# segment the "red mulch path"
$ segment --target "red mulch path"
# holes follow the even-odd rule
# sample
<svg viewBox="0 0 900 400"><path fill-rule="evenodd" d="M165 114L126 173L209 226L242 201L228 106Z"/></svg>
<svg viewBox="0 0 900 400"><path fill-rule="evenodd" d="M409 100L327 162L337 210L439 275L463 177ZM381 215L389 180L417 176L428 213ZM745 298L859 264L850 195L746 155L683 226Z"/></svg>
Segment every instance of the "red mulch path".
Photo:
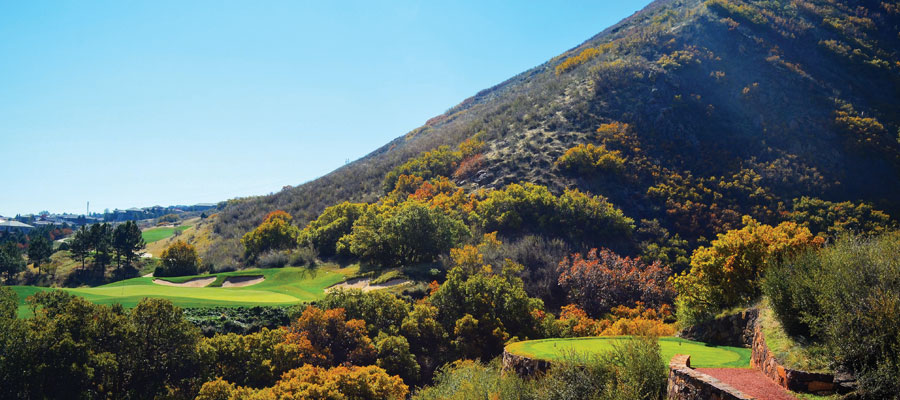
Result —
<svg viewBox="0 0 900 400"><path fill-rule="evenodd" d="M761 400L796 400L796 398L783 388L768 378L760 371L756 369L728 368L698 368L697 370L713 377L737 389L746 394L757 398Z"/></svg>

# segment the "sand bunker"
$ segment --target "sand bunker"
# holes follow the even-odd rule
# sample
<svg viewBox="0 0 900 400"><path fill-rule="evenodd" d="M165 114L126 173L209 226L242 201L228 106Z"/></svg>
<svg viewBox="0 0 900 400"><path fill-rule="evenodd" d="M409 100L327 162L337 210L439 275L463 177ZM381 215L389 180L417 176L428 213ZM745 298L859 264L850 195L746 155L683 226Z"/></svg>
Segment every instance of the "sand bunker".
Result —
<svg viewBox="0 0 900 400"><path fill-rule="evenodd" d="M378 284L370 284L372 278L359 278L355 279L352 279L345 282L334 285L328 288L327 290L343 289L359 289L365 292L392 287L408 283L409 281L400 278L392 279L386 282Z"/></svg>
<svg viewBox="0 0 900 400"><path fill-rule="evenodd" d="M222 287L244 287L254 285L262 282L265 280L264 276L234 276L232 277L226 277L222 283Z"/></svg>
<svg viewBox="0 0 900 400"><path fill-rule="evenodd" d="M206 278L197 278L191 279L182 283L176 283L163 280L159 279L154 279L153 282L154 283L161 285L179 287L190 287L194 288L205 287L215 281L217 277L208 277Z"/></svg>

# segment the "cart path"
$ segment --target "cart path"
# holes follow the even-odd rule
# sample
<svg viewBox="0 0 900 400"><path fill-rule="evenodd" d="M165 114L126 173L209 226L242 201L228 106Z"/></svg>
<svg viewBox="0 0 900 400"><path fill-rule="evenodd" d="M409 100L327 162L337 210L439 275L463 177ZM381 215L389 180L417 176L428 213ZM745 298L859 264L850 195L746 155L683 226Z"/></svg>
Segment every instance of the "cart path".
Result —
<svg viewBox="0 0 900 400"><path fill-rule="evenodd" d="M754 397L758 399L775 400L798 400L791 393L771 380L760 371L756 369L740 368L698 368L697 370L713 377L725 383L746 394Z"/></svg>

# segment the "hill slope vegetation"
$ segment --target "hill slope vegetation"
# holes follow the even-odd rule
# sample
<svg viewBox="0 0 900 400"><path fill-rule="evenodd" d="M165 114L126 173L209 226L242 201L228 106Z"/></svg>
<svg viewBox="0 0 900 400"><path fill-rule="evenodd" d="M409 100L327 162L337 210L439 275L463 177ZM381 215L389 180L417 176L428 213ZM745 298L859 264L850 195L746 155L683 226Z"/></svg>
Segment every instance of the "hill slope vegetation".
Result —
<svg viewBox="0 0 900 400"><path fill-rule="evenodd" d="M301 229L327 207L344 201L373 202L386 191L385 175L405 173L425 177L445 176L467 190L501 188L516 181L545 185L555 195L570 187L604 197L638 223L630 253L670 252L654 256L676 259L681 239L692 245L739 225L744 214L768 224L791 218L856 218L852 216L834 217L834 210L897 214L898 192L900 69L897 5L891 2L816 0L774 1L730 0L661 0L554 59L481 92L363 158L311 182L271 195L230 201L217 216L209 249L201 256L211 264L236 265L244 263L239 237L260 223L267 213L280 208L294 215ZM454 147L477 135L484 145L474 154L435 160L424 168L410 169L409 162L442 145Z"/></svg>

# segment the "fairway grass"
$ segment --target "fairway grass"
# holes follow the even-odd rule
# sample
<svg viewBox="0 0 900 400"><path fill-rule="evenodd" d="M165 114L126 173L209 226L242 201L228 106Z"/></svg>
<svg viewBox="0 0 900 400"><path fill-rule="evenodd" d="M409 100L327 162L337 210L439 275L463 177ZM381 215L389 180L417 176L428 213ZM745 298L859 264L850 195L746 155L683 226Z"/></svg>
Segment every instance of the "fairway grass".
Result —
<svg viewBox="0 0 900 400"><path fill-rule="evenodd" d="M192 226L190 225L183 225L176 227L165 227L155 228L149 229L142 231L142 237L146 244L152 243L160 240L165 239L173 235L176 231L181 232L186 230Z"/></svg>
<svg viewBox="0 0 900 400"><path fill-rule="evenodd" d="M154 278L148 277L136 278L91 288L70 288L62 289L98 304L121 304L127 308L134 307L141 299L148 297L169 299L176 305L182 307L247 306L273 306L290 305L317 300L323 297L325 288L345 280L345 270L320 268L314 270L292 267L277 269L257 269L201 276L215 276L218 282L229 276L242 276L249 275L265 277L265 281L255 285L244 287L206 287L198 288L165 286L152 283ZM25 286L11 286L19 297L18 316L27 318L31 313L25 302L25 298L39 291L52 290L48 288ZM182 281L199 276L176 278Z"/></svg>
<svg viewBox="0 0 900 400"><path fill-rule="evenodd" d="M610 351L617 345L626 345L629 337L586 337L584 338L558 339L548 339L517 342L509 345L505 348L510 353L531 358L555 361L569 360L577 358ZM713 346L700 342L696 342L673 337L659 337L660 352L663 359L667 361L677 354L687 354L691 356L691 366L697 368L707 368L728 367L745 368L749 367L750 357L750 349L723 346Z"/></svg>

